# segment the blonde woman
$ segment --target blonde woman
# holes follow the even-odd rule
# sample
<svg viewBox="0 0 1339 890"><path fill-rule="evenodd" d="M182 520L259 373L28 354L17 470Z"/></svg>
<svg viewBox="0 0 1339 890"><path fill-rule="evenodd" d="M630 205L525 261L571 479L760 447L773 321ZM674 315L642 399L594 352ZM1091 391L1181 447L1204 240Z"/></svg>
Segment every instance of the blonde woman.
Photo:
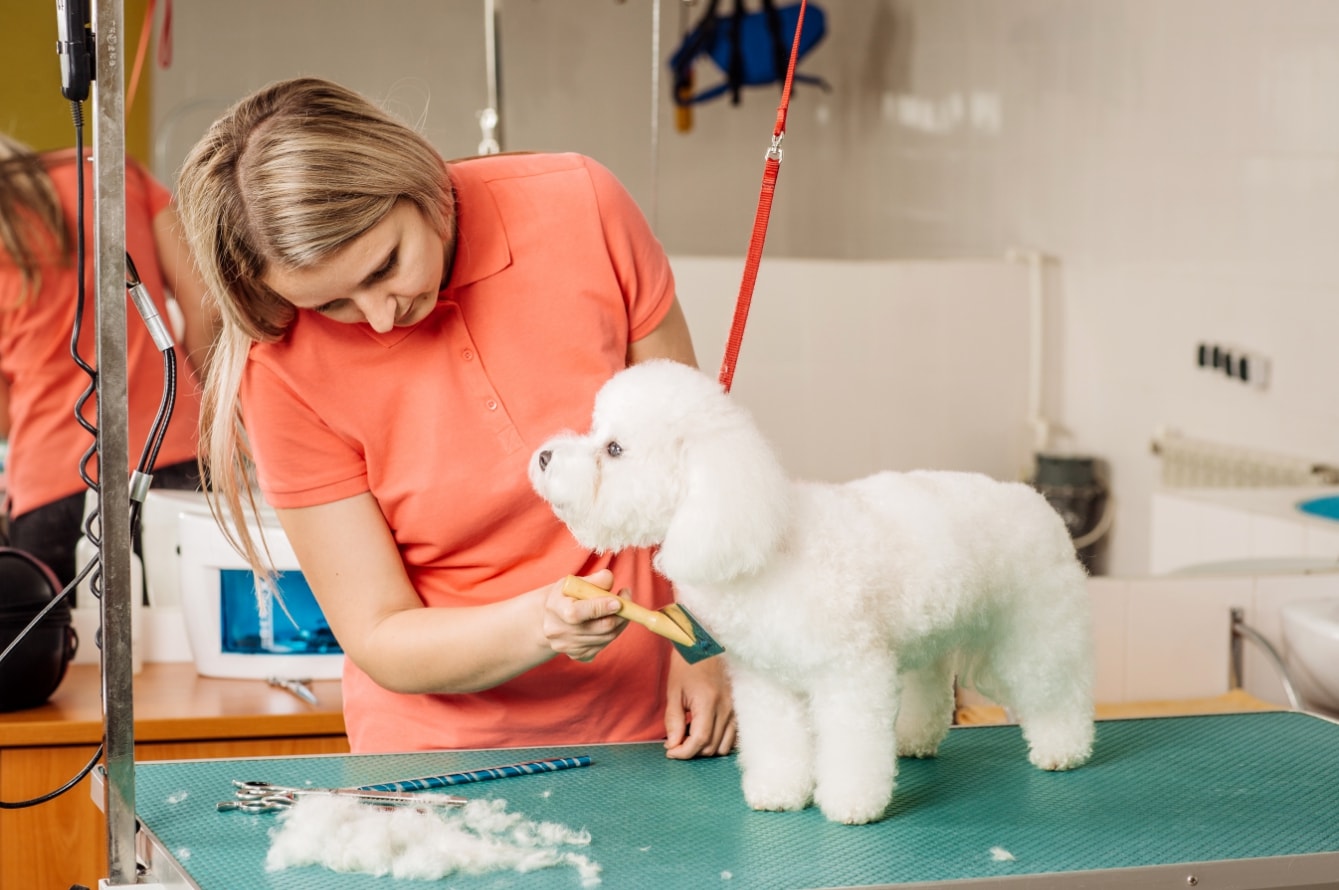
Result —
<svg viewBox="0 0 1339 890"><path fill-rule="evenodd" d="M90 383L69 354L79 275L75 260L78 160L73 149L39 154L0 133L0 438L8 438L7 491L10 544L47 562L63 585L77 574L74 551L81 532L86 487L78 472L93 438L75 419L76 403ZM181 236L168 191L132 160L126 169L126 244L144 284L165 318L167 295L173 295L187 324L177 352L180 371L173 416L153 472L155 487L196 488L199 484L196 444L200 392L199 379L217 320ZM130 459L132 468L150 429L161 398L163 375L161 358L145 327L132 316L127 323ZM86 296L78 351L87 363L96 367L96 321L92 255L93 238L92 163L85 159ZM96 424L95 399L84 405L84 417ZM95 460L86 469L96 479Z"/></svg>
<svg viewBox="0 0 1339 890"><path fill-rule="evenodd" d="M672 595L643 550L601 555L582 550L528 485L526 465L533 448L555 431L585 421L599 386L621 366L655 356L695 362L665 255L628 193L605 168L581 156L526 154L445 163L425 139L357 94L327 81L306 78L276 83L240 101L212 126L184 163L177 191L186 231L206 281L221 298L225 322L204 405L202 439L220 513L258 573L267 570L262 543L251 539L244 524L254 471L347 658L343 689L347 730L354 752L567 744L663 739L670 758L726 754L734 744L734 716L720 658L687 665L663 640L624 624L616 597L578 602L561 595L561 578L574 573L656 609Z"/></svg>

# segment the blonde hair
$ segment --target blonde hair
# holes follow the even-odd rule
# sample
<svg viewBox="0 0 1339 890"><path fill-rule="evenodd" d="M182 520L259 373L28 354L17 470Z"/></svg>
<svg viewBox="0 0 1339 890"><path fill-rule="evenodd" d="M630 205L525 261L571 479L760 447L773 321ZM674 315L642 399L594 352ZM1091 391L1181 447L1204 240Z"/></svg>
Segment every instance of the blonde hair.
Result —
<svg viewBox="0 0 1339 890"><path fill-rule="evenodd" d="M379 223L401 198L413 202L446 241L454 224L453 198L442 158L425 138L353 91L320 78L300 78L271 84L237 103L215 122L186 159L179 176L176 199L183 228L203 278L220 303L223 324L213 355L201 407L200 463L211 482L210 506L229 540L259 575L273 571L248 531L247 516L256 514L252 460L241 419L238 391L251 344L282 339L298 311L261 280L269 269L311 269Z"/></svg>
<svg viewBox="0 0 1339 890"><path fill-rule="evenodd" d="M43 266L70 266L73 261L73 238L66 223L57 192L47 172L44 159L19 141L0 132L0 243L22 276L23 286L20 292L20 301L40 291Z"/></svg>

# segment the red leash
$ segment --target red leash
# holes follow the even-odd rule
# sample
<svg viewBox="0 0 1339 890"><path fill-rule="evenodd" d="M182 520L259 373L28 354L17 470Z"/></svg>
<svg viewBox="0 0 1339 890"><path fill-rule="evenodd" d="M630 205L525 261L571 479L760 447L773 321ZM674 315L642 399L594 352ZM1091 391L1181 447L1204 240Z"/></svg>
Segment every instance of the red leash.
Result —
<svg viewBox="0 0 1339 890"><path fill-rule="evenodd" d="M731 387L763 248L782 155L781 148L806 6L806 0L801 0L788 68L770 146L767 152L760 197L742 281L738 297L732 326L718 380L728 393Z"/></svg>

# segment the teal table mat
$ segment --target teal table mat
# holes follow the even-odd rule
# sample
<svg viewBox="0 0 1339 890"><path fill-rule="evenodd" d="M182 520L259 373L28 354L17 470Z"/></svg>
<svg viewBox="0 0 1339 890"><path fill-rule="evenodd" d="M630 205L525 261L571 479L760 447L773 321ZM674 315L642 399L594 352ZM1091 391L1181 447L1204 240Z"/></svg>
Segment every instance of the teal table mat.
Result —
<svg viewBox="0 0 1339 890"><path fill-rule="evenodd" d="M954 728L935 760L901 760L895 801L885 821L856 827L828 823L814 807L800 813L756 813L743 802L735 757L684 762L666 760L659 744L143 763L136 765L137 812L142 824L201 889L331 890L403 887L578 889L581 879L572 867L451 877L435 882L340 874L316 866L268 872L263 868L274 816L215 811L215 803L231 796L233 778L291 785L354 786L583 753L594 758L589 767L457 786L452 793L506 801L509 812L590 831L593 843L578 850L601 866L603 888L823 888L989 879L1339 852L1339 724L1301 713L1280 712L1099 722L1093 760L1075 772L1049 773L1032 768L1016 725ZM992 849L1006 850L1014 859L998 860Z"/></svg>

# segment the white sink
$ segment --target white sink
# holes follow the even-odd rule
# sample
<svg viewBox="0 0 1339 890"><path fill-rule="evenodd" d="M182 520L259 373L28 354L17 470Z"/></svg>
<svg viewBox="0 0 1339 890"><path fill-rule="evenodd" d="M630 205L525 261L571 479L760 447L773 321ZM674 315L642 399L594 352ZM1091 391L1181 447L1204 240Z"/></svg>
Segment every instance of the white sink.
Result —
<svg viewBox="0 0 1339 890"><path fill-rule="evenodd" d="M1307 706L1334 714L1339 713L1339 597L1291 602L1280 608L1289 670L1297 689Z"/></svg>

